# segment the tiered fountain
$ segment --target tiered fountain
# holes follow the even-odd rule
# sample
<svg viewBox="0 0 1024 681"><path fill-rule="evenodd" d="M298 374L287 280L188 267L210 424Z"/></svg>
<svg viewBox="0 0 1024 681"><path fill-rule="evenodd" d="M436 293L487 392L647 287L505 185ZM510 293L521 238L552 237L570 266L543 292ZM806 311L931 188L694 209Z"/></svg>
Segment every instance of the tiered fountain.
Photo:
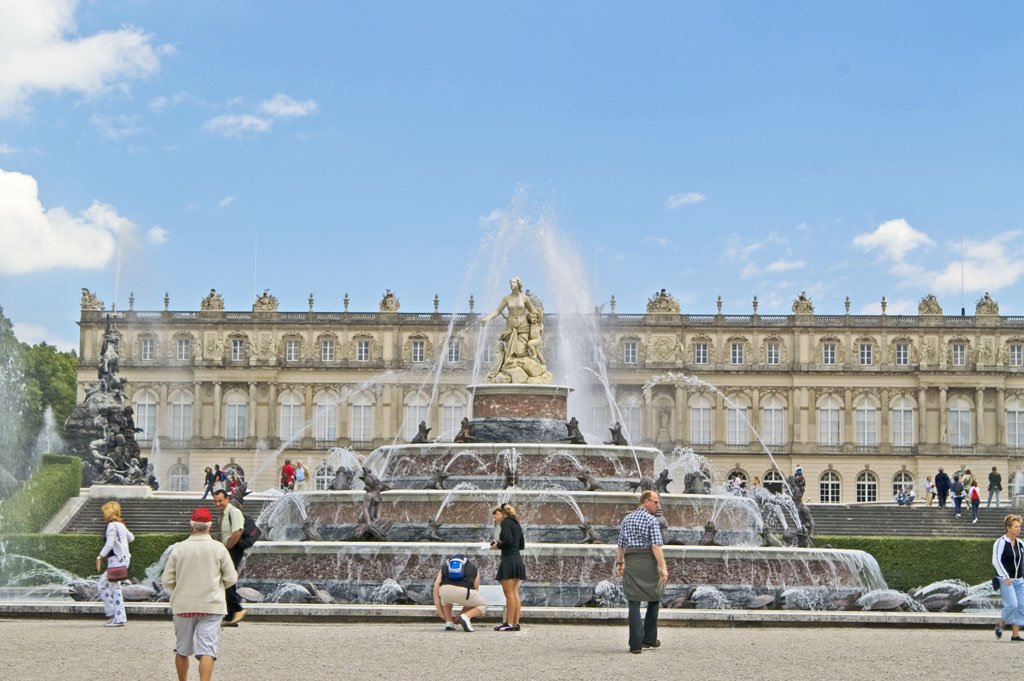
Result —
<svg viewBox="0 0 1024 681"><path fill-rule="evenodd" d="M610 444L589 444L568 411L569 386L553 384L542 354L539 304L524 292L517 277L510 292L483 324L502 314L506 323L487 382L470 387L473 419L465 419L454 443L431 443L424 423L414 442L378 448L363 462L350 452L337 452L335 490L285 496L265 510L259 519L268 537L247 553L241 583L265 593L293 593L298 582L337 602L430 601L429 586L444 556L463 551L480 564L485 578L496 573L498 557L486 547L492 535L491 509L502 501L516 505L525 530L528 579L522 585L526 605L624 605L613 581L614 546L621 517L637 507L637 490L650 487L660 489L666 538L665 552L670 578L665 600L678 606L727 607L836 607L886 586L874 558L864 552L765 546L765 515L787 505L767 499L719 494L675 494L672 478L681 476L685 453L668 458L658 449L631 446L615 427ZM782 526L801 522L795 513L778 513Z"/></svg>

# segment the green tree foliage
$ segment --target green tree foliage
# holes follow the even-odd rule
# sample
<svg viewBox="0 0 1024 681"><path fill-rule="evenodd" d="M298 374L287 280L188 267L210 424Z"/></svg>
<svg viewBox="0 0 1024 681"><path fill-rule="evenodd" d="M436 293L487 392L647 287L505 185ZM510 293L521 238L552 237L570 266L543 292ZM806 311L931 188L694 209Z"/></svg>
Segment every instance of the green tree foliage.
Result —
<svg viewBox="0 0 1024 681"><path fill-rule="evenodd" d="M48 405L52 408L59 432L63 434L64 423L75 405L77 356L72 352L62 352L44 342L33 346L22 344L25 372L27 398L30 408L26 416L28 432L38 433L42 425L43 413Z"/></svg>

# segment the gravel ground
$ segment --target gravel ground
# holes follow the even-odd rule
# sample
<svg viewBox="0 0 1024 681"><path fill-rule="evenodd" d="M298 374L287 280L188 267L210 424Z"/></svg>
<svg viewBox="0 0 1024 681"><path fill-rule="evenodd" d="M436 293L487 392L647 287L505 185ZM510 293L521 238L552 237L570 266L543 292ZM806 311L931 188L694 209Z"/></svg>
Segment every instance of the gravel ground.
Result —
<svg viewBox="0 0 1024 681"><path fill-rule="evenodd" d="M1008 633L998 642L990 629L963 629L808 627L661 627L662 648L637 655L627 654L626 626L528 624L521 633L495 633L485 621L473 633L441 631L441 624L292 623L246 621L239 628L223 630L213 679L294 679L305 681L348 679L424 680L445 679L490 679L494 681L591 679L632 678L691 678L704 680L748 678L795 679L931 679L960 672L976 679L1016 677L1023 648L1010 642ZM103 628L102 619L0 619L0 668L3 678L20 681L63 681L117 679L174 679L172 623L168 620L136 620L121 628ZM189 679L199 678L193 661Z"/></svg>

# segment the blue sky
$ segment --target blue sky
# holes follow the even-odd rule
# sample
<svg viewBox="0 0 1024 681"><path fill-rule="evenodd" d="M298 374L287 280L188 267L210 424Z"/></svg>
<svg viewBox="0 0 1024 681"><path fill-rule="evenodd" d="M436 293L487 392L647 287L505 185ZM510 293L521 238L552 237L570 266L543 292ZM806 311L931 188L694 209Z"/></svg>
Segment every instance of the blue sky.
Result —
<svg viewBox="0 0 1024 681"><path fill-rule="evenodd" d="M586 297L599 305L615 294L619 312L642 312L651 293L666 287L689 313L711 313L720 294L725 314L747 314L757 294L762 314L787 313L794 297L806 289L820 313L840 313L849 294L853 313L877 313L883 295L890 313L914 313L921 296L935 292L948 314L968 306L989 290L1005 314L1023 314L1024 236L1024 5L1014 2L649 2L397 3L0 0L0 302L22 339L75 347L81 286L123 309L134 291L137 309L161 309L165 290L174 309L194 309L212 286L223 293L228 309L250 309L254 292L269 288L287 310L304 310L311 292L318 310L338 310L346 292L355 311L375 310L385 288L396 290L405 311L430 311L437 292L443 311L464 311L469 292L489 308L501 291L492 284L528 269L537 249L528 240L498 261L480 256L509 223L554 226L578 267ZM555 298L544 280L526 281L542 297Z"/></svg>

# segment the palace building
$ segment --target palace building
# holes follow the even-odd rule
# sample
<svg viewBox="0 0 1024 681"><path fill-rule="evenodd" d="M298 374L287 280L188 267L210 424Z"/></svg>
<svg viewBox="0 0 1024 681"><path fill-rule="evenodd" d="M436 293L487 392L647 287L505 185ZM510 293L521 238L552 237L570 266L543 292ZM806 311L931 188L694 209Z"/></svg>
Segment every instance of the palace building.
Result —
<svg viewBox="0 0 1024 681"><path fill-rule="evenodd" d="M595 312L587 327L595 329L586 374L607 376L607 390L596 390L577 416L586 434L605 438L613 421L620 421L633 444L662 448L688 447L705 456L722 476L761 479L770 487L801 465L808 482L808 501L823 503L891 501L896 490L910 483L921 489L925 476L971 468L983 486L993 465L1003 474L1004 495L1024 486L1024 317L1003 317L988 293L977 302L973 315L947 316L934 296L922 298L917 316L885 314L861 315L844 314L816 315L812 301L801 293L788 315L758 315L756 297L751 315L716 314L686 314L664 289L650 298L645 313L618 314L612 297L610 312ZM222 297L212 290L196 311L172 311L165 295L163 311L108 311L102 302L83 289L80 329L79 401L94 378L106 317L111 315L119 339L120 375L125 378L141 441L163 490L201 489L204 467L217 463L236 470L257 490L277 485L277 472L286 457L303 460L323 488L335 477L328 451L338 446L366 454L379 445L409 441L422 420L431 428L431 439L450 441L472 405L468 385L482 379L493 359L493 340L481 332L471 297L467 313L441 314L436 296L433 312L401 312L397 295L386 291L376 312L350 312L347 294L342 312L308 311L279 312L276 298L265 291L247 311L226 311ZM558 379L558 314L545 316L545 354ZM774 469L764 449L770 450L782 471Z"/></svg>

